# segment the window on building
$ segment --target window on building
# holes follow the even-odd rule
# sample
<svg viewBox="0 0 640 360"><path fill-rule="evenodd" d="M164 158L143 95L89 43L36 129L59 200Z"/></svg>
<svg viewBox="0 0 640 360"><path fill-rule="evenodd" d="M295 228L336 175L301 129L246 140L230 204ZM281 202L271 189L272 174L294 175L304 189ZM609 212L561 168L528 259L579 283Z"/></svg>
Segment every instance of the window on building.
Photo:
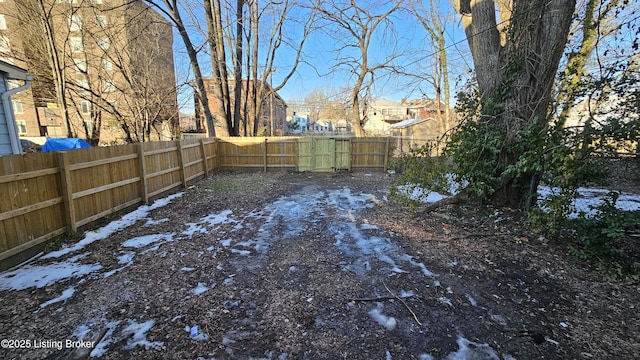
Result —
<svg viewBox="0 0 640 360"><path fill-rule="evenodd" d="M97 46L106 51L110 46L110 43L108 38L98 38L96 42Z"/></svg>
<svg viewBox="0 0 640 360"><path fill-rule="evenodd" d="M107 27L107 17L105 16L100 15L96 16L96 24L98 27L103 29Z"/></svg>
<svg viewBox="0 0 640 360"><path fill-rule="evenodd" d="M109 71L113 69L113 64L110 60L106 59L102 59L102 69L106 71Z"/></svg>
<svg viewBox="0 0 640 360"><path fill-rule="evenodd" d="M104 80L103 83L103 92L112 92L116 91L116 87L114 82L111 80Z"/></svg>
<svg viewBox="0 0 640 360"><path fill-rule="evenodd" d="M81 113L85 115L90 115L91 111L91 103L88 101L81 101L80 106L81 104Z"/></svg>
<svg viewBox="0 0 640 360"><path fill-rule="evenodd" d="M80 52L84 51L83 43L81 37L70 37L69 40L70 47L72 52Z"/></svg>
<svg viewBox="0 0 640 360"><path fill-rule="evenodd" d="M6 30L7 28L5 16L4 14L0 14L0 30Z"/></svg>
<svg viewBox="0 0 640 360"><path fill-rule="evenodd" d="M87 71L87 63L86 59L73 59L75 67L75 71L78 73L86 73Z"/></svg>
<svg viewBox="0 0 640 360"><path fill-rule="evenodd" d="M82 30L82 17L79 15L74 15L70 16L68 21L69 23L69 27L70 31L78 31Z"/></svg>
<svg viewBox="0 0 640 360"><path fill-rule="evenodd" d="M22 120L16 120L16 122L18 130L19 135L25 135L27 134L27 130L26 121Z"/></svg>
<svg viewBox="0 0 640 360"><path fill-rule="evenodd" d="M14 113L15 114L23 114L23 109L22 102L19 100L13 100L12 102Z"/></svg>

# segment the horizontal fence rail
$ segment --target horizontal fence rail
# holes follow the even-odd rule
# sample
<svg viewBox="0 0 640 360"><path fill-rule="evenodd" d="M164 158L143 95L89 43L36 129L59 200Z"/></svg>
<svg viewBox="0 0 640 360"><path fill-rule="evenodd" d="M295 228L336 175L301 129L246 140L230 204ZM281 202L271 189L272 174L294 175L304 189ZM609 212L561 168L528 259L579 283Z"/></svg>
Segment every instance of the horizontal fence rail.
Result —
<svg viewBox="0 0 640 360"><path fill-rule="evenodd" d="M153 198L185 187L206 177L214 170L257 171L285 171L386 170L394 150L394 140L386 138L311 137L258 137L254 138L196 138L172 141L143 143L109 147L98 147L53 153L0 156L0 266L4 260L65 233L75 233L79 227L89 224L123 209L147 203Z"/></svg>

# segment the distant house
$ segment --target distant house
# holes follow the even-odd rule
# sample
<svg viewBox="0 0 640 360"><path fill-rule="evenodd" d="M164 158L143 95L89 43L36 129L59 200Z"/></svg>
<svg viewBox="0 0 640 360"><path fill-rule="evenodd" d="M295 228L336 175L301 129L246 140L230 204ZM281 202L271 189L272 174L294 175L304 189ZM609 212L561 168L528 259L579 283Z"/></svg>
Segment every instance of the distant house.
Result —
<svg viewBox="0 0 640 360"><path fill-rule="evenodd" d="M389 126L390 134L398 139L397 148L400 152L404 152L413 147L419 147L428 143L434 143L441 135L437 120L433 118L421 118L417 119L409 119L393 124Z"/></svg>
<svg viewBox="0 0 640 360"><path fill-rule="evenodd" d="M440 104L434 99L420 98L422 99L414 99L410 100L404 99L399 102L387 99L380 99L376 100L369 105L367 112L367 121L364 126L364 130L370 134L388 134L390 130L390 125L411 119L444 118L445 110L445 105L441 101Z"/></svg>
<svg viewBox="0 0 640 360"><path fill-rule="evenodd" d="M315 133L322 133L333 132L334 128L332 122L328 120L326 120L320 119L322 120L318 120L311 125L312 131Z"/></svg>
<svg viewBox="0 0 640 360"><path fill-rule="evenodd" d="M28 88L33 77L28 75L26 70L0 60L0 95L1 99L0 104L0 155L15 154L22 154L22 149L18 135L19 130L14 117L14 113L11 101L11 96ZM10 85L17 80L24 83L16 87Z"/></svg>
<svg viewBox="0 0 640 360"><path fill-rule="evenodd" d="M350 133L352 129L351 130L351 125L348 121L344 119L341 119L336 121L334 128L334 132L341 133Z"/></svg>
<svg viewBox="0 0 640 360"><path fill-rule="evenodd" d="M310 115L308 114L303 115L299 114L294 114L291 120L289 125L290 131L297 134L301 134L306 133L310 131Z"/></svg>

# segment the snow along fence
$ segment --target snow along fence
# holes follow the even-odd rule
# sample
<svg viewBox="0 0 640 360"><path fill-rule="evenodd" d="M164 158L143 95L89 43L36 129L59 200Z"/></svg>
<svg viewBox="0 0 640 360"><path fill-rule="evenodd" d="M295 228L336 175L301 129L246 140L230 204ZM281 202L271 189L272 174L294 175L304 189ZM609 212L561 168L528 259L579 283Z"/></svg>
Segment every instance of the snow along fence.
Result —
<svg viewBox="0 0 640 360"><path fill-rule="evenodd" d="M207 176L214 169L245 171L289 170L293 171L386 170L393 152L393 145L388 138L310 138L283 137L279 138L212 138L143 143L109 147L97 147L60 152L6 156L0 157L0 270L34 254L41 244L64 233L75 233L79 227L89 224L123 209L148 203L149 199L178 190Z"/></svg>

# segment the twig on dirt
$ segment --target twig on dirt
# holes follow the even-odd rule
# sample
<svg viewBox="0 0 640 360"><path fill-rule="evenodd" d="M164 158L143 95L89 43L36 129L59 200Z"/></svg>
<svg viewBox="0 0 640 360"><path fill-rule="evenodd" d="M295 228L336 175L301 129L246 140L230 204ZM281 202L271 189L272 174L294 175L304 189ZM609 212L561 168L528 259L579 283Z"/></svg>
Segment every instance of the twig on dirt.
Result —
<svg viewBox="0 0 640 360"><path fill-rule="evenodd" d="M373 302L390 300L394 300L398 298L399 297L393 296L381 296L381 297L361 298L356 298L346 299L350 302ZM412 295L408 296L403 297L408 298L414 296Z"/></svg>
<svg viewBox="0 0 640 360"><path fill-rule="evenodd" d="M389 289L383 279L382 282L387 291L404 305L411 314L413 315L414 319L418 325L422 326L422 324L418 319L415 313L407 304L403 299L395 294Z"/></svg>

